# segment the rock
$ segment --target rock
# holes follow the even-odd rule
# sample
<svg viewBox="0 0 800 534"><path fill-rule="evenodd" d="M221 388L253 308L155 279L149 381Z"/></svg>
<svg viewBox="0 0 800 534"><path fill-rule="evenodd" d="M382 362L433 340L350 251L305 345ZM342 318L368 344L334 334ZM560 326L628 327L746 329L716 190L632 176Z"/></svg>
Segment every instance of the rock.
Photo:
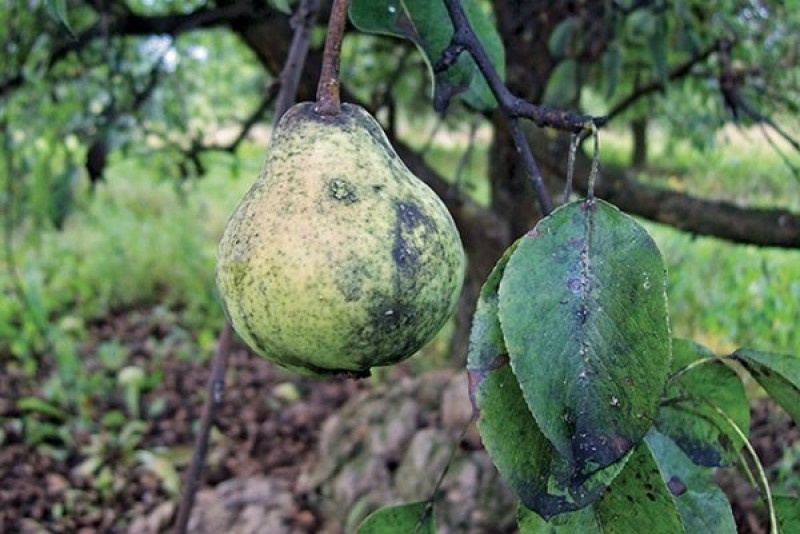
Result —
<svg viewBox="0 0 800 534"><path fill-rule="evenodd" d="M381 506L428 499L451 455L452 461L436 499L438 533L498 533L514 531L516 502L503 484L484 450L473 446L474 438L468 437L456 443L471 415L465 373L447 372L430 373L415 379L406 379L385 389L367 391L357 396L326 421L318 448L318 460L306 470L298 483L300 489L308 494L308 501L317 508L322 523L319 532L334 534L353 531L364 517Z"/></svg>

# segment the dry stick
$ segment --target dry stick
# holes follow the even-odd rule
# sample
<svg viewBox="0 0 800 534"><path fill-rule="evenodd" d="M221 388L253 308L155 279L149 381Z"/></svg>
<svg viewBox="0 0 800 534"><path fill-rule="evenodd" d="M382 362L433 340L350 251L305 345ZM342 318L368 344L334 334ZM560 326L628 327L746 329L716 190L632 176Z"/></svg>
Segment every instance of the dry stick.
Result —
<svg viewBox="0 0 800 534"><path fill-rule="evenodd" d="M218 339L217 346L213 359L208 388L208 396L204 404L200 428L196 438L190 465L186 475L184 489L179 508L175 531L179 534L186 534L195 495L207 454L210 431L218 408L224 400L224 385L228 357L233 336L233 327L226 319ZM303 0L292 20L294 28L294 37L283 69L280 76L281 88L277 100L273 121L273 127L293 103L300 77L308 53L310 30L316 21L319 5L318 0Z"/></svg>
<svg viewBox="0 0 800 534"><path fill-rule="evenodd" d="M340 92L339 69L341 48L347 19L347 9L349 0L334 0L328 26L319 81L317 91L317 103L315 109L320 115L338 115L340 111Z"/></svg>

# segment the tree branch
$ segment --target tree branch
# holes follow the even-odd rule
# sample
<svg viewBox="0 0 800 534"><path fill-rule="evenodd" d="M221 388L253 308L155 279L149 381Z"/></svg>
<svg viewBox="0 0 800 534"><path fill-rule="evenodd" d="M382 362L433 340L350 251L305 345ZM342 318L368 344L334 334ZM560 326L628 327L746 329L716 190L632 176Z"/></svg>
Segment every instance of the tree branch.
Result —
<svg viewBox="0 0 800 534"><path fill-rule="evenodd" d="M637 87L633 92L613 106L606 116L608 122L620 114L642 98L648 95L663 89L662 83L658 80L653 80L649 82ZM690 74L694 66L704 61L719 48L719 43L716 41L710 45L695 56L670 70L667 77L671 81L684 77Z"/></svg>
<svg viewBox="0 0 800 534"><path fill-rule="evenodd" d="M451 43L443 53L434 70L439 73L452 65L463 51L469 52L486 80L503 113L513 140L526 169L528 177L532 184L542 212L545 216L553 210L553 204L518 118L514 113L514 103L518 98L511 94L492 64L491 60L475 34L468 20L459 0L444 0L453 25L454 31Z"/></svg>

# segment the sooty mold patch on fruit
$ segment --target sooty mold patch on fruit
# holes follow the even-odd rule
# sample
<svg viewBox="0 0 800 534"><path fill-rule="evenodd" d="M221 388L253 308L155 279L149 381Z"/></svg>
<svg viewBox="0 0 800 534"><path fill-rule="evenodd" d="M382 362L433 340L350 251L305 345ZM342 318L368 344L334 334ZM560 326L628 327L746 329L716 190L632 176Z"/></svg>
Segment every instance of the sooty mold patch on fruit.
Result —
<svg viewBox="0 0 800 534"><path fill-rule="evenodd" d="M365 266L355 261L351 261L342 268L335 281L337 288L342 294L346 302L356 302L362 297L364 281L369 277L369 271Z"/></svg>
<svg viewBox="0 0 800 534"><path fill-rule="evenodd" d="M351 205L359 201L356 187L347 180L341 177L334 177L327 180L324 189L326 196L330 199L341 203L345 205Z"/></svg>
<svg viewBox="0 0 800 534"><path fill-rule="evenodd" d="M412 303L391 293L380 291L371 291L361 296L366 313L365 322L348 332L345 350L358 356L358 367L369 367L394 363L410 355L422 346L422 342L427 341L427 328L419 311Z"/></svg>
<svg viewBox="0 0 800 534"><path fill-rule="evenodd" d="M396 217L394 231L394 242L392 250L392 257L400 273L407 276L416 274L420 268L422 249L422 240L414 235L420 228L424 231L432 228L433 224L429 217L422 213L416 204L409 202L397 202L395 206Z"/></svg>

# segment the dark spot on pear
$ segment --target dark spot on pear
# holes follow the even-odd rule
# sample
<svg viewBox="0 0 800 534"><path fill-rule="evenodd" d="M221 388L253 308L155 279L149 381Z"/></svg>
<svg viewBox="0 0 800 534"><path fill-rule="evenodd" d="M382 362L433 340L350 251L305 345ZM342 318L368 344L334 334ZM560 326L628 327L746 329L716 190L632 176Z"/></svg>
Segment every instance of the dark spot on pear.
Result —
<svg viewBox="0 0 800 534"><path fill-rule="evenodd" d="M327 180L325 187L325 191L328 197L345 205L350 205L359 201L356 188L348 180L338 177Z"/></svg>

